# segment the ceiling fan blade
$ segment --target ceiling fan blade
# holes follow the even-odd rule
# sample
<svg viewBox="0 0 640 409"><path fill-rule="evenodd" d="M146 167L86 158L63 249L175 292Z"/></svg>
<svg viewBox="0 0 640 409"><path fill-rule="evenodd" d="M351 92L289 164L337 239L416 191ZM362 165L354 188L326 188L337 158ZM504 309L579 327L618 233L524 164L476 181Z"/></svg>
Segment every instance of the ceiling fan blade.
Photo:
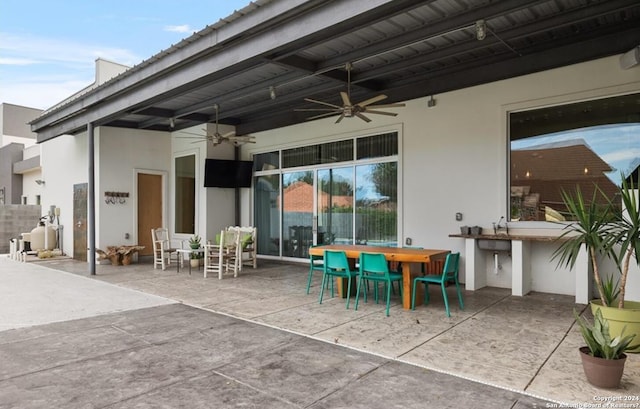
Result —
<svg viewBox="0 0 640 409"><path fill-rule="evenodd" d="M224 134L219 137L223 138L228 138L234 135L235 135L235 131L231 131L229 132Z"/></svg>
<svg viewBox="0 0 640 409"><path fill-rule="evenodd" d="M299 109L294 109L294 111L301 112L306 112L325 111L337 111L337 112L341 111L341 109L335 108L297 108Z"/></svg>
<svg viewBox="0 0 640 409"><path fill-rule="evenodd" d="M256 141L252 138L254 137L236 137L228 139L234 143L234 144L239 145L237 144L252 143L256 143Z"/></svg>
<svg viewBox="0 0 640 409"><path fill-rule="evenodd" d="M340 92L341 97L344 105L346 106L350 106L352 105L348 94L345 92Z"/></svg>
<svg viewBox="0 0 640 409"><path fill-rule="evenodd" d="M383 94L378 95L378 96L368 99L357 104L358 105L362 107L369 105L387 98L387 96Z"/></svg>
<svg viewBox="0 0 640 409"><path fill-rule="evenodd" d="M361 113L359 112L357 112L354 114L366 122L371 122L371 119L368 118Z"/></svg>
<svg viewBox="0 0 640 409"><path fill-rule="evenodd" d="M337 124L337 123L341 122L344 117L345 117L345 113L343 112L336 121L335 123Z"/></svg>
<svg viewBox="0 0 640 409"><path fill-rule="evenodd" d="M324 105L329 106L335 108L341 108L340 106L329 103L322 101L312 99L308 98L303 99L308 102L310 102Z"/></svg>
<svg viewBox="0 0 640 409"><path fill-rule="evenodd" d="M397 116L398 114L396 113L380 111L375 110L371 110L367 109L367 110L363 111L368 114L376 114L392 116Z"/></svg>
<svg viewBox="0 0 640 409"><path fill-rule="evenodd" d="M370 107L373 108L389 108L404 107L407 105L403 103L394 103L392 104L383 104L372 106Z"/></svg>
<svg viewBox="0 0 640 409"><path fill-rule="evenodd" d="M311 120L316 119L333 116L337 115L342 111L337 110L336 111L322 114L306 118L306 120Z"/></svg>

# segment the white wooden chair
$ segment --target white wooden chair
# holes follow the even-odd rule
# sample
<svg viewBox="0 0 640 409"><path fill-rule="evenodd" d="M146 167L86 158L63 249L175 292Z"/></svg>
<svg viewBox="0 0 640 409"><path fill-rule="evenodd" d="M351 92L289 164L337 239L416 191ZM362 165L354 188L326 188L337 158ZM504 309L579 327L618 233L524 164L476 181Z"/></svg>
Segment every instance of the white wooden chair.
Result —
<svg viewBox="0 0 640 409"><path fill-rule="evenodd" d="M179 262L178 258L177 247L172 247L168 229L164 228L151 229L153 246L154 268L155 270L159 265L163 271L170 264L171 258L173 256L176 262Z"/></svg>
<svg viewBox="0 0 640 409"><path fill-rule="evenodd" d="M231 229L226 229L220 232L219 243L211 243L209 240L205 246L205 260L204 277L206 278L208 273L217 273L219 279L222 279L224 274L232 274L235 278L240 270L238 254L239 250L239 234L237 230Z"/></svg>
<svg viewBox="0 0 640 409"><path fill-rule="evenodd" d="M235 226L227 228L227 230L233 229L237 230L240 236L239 239L239 255L238 253L239 261L239 270L241 271L243 265L251 265L254 269L257 268L257 231L256 227L250 226Z"/></svg>

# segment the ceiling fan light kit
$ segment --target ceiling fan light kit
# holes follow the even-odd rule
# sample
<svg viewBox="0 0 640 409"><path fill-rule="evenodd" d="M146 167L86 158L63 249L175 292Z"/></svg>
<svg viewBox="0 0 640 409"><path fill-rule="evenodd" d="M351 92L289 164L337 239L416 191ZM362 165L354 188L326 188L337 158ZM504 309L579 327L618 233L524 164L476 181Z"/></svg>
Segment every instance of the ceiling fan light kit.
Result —
<svg viewBox="0 0 640 409"><path fill-rule="evenodd" d="M305 98L305 101L326 106L328 108L306 108L296 109L296 111L309 112L325 112L306 119L310 120L339 115L335 123L340 123L344 117L348 118L357 117L368 123L372 120L364 114L371 114L393 116L397 116L397 113L382 111L377 109L404 107L405 103L394 103L390 104L374 105L376 103L387 98L385 94L381 94L355 104L351 100L351 75L352 63L347 63L345 68L347 72L347 91L340 92L343 105L341 106L330 103L309 98Z"/></svg>

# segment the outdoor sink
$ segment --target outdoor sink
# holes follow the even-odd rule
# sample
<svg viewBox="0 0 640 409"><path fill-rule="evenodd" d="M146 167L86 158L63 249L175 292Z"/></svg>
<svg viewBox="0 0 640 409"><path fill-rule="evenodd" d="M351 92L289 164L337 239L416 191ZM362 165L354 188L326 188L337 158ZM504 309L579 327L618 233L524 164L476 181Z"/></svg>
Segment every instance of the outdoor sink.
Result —
<svg viewBox="0 0 640 409"><path fill-rule="evenodd" d="M478 248L482 250L497 251L511 251L511 241L507 239L490 239L482 238L476 240Z"/></svg>

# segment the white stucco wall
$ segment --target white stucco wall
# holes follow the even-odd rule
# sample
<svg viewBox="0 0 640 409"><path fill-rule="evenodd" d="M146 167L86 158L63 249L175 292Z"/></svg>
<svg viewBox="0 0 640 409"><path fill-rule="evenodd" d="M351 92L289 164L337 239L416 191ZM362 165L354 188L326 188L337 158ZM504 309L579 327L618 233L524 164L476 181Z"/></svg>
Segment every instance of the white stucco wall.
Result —
<svg viewBox="0 0 640 409"><path fill-rule="evenodd" d="M627 70L620 70L617 56L434 96L437 102L435 107L427 108L427 98L406 101L407 107L395 109L397 117L371 115L372 122L368 124L355 117L334 125L335 117L255 134L257 143L242 146L242 159L250 159L252 154L279 149L396 130L400 136L400 211L399 239L412 237L413 245L464 252L464 241L448 235L459 232L460 225L479 225L487 229L507 212L507 112L640 91L640 66ZM98 127L96 134L97 247L128 243L123 236L130 232L132 245L136 240L135 200L128 200L125 205L107 206L102 199L105 191L135 192L135 170L150 170L167 173L166 224L173 231L173 163L176 156L195 153L198 165L196 180L196 233L211 240L220 229L234 223L234 189L204 188L204 158L233 159L234 147L228 144L215 145L181 138L181 132L170 133ZM47 180L43 193L43 210L53 203L62 209L61 222L66 226L64 234L65 252L72 251L72 216L73 184L87 181L86 135L60 137L42 144L43 179ZM532 271L531 288L535 291L574 294L576 274L557 267L550 259L554 247L547 243L533 243L531 257ZM486 259L486 281L489 286L511 287L511 258L503 253L499 258L503 268L494 275L492 256ZM253 224L252 189L241 189L241 225ZM533 232L542 228L553 230L557 227L539 223L511 223L511 229ZM184 131L202 134L203 124ZM455 221L455 212L463 213L463 221ZM463 282L466 273L463 256L461 274ZM224 133L233 128L221 126L219 132ZM640 300L640 289L629 288L639 294L635 298ZM214 132L213 125L208 124L208 132Z"/></svg>
<svg viewBox="0 0 640 409"><path fill-rule="evenodd" d="M52 204L60 208L60 224L64 226L63 233L63 249L66 254L73 255L73 185L87 182L88 157L87 152L87 139L85 134L76 136L64 135L41 144L41 155L42 179L46 181L42 189L42 206L43 212L47 211Z"/></svg>
<svg viewBox="0 0 640 409"><path fill-rule="evenodd" d="M288 146L314 143L389 130L398 130L402 141L400 157L402 175L400 237L403 243L406 237L413 238L413 245L464 252L464 240L447 237L452 233L457 233L461 225L479 225L487 229L507 212L507 112L640 91L640 66L627 70L620 69L617 56L433 96L437 102L435 107L427 108L428 97L407 101L407 107L397 109L398 117L371 116L372 122L368 124L356 118L346 119L334 125L335 117L256 134L257 144L245 150L245 154L265 152ZM555 268L555 262L549 261L553 247L535 242L532 246L532 287L534 291L574 294L575 284L574 273ZM487 257L487 285L511 288L511 262L509 256L502 254L499 259L503 267L496 275L493 271L493 257ZM513 223L510 228L537 228L544 224ZM462 212L464 217L461 223L455 220L455 212ZM465 278L463 257L461 277Z"/></svg>
<svg viewBox="0 0 640 409"><path fill-rule="evenodd" d="M150 232L137 232L137 171L145 173L163 173L167 175L163 182L168 185L171 162L171 138L169 133L118 128L101 127L96 130L96 217L98 229L96 231L96 246L103 249L110 245L133 245L138 243L139 234L150 234ZM107 204L104 200L104 191L129 193L129 198L124 204ZM173 207L167 193L164 216L167 221ZM165 187L165 192L169 192L169 186ZM124 238L128 232L129 238Z"/></svg>

